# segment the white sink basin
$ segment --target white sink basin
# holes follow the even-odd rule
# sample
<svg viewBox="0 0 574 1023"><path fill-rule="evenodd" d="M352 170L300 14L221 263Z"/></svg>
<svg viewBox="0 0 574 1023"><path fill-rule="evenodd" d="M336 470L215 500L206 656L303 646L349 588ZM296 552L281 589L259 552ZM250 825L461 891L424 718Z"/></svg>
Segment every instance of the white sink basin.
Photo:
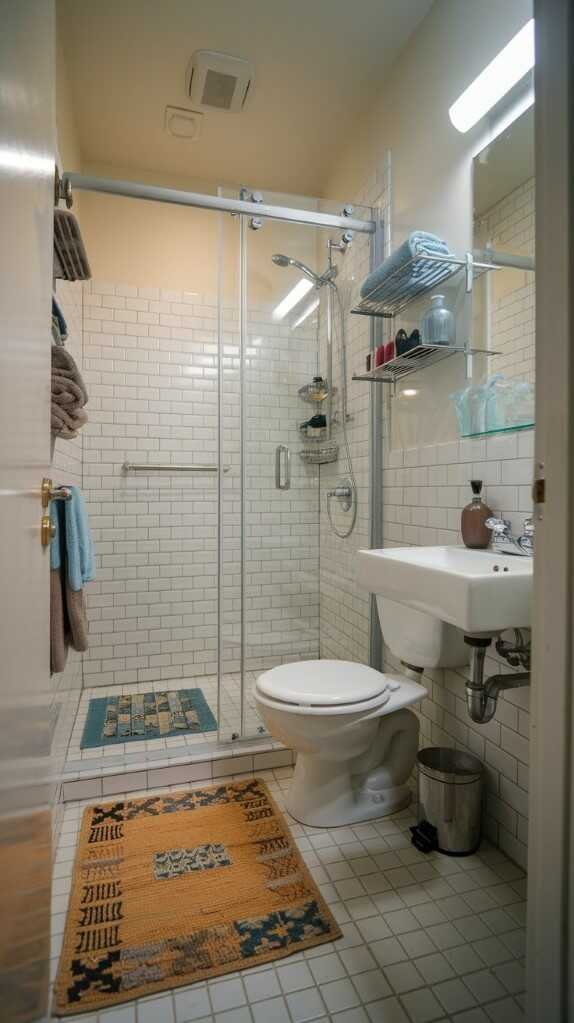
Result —
<svg viewBox="0 0 574 1023"><path fill-rule="evenodd" d="M465 547L426 547L392 548L381 550L358 550L357 582L363 589L407 605L457 627L469 634L494 633L510 628L530 627L533 558L496 554L490 551L469 550Z"/></svg>

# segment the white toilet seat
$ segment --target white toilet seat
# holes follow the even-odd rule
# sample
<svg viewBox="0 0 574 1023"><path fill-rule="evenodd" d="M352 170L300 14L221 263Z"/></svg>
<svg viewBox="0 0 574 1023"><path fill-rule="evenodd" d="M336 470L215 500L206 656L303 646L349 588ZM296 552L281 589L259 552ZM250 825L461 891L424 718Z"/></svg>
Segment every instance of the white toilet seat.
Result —
<svg viewBox="0 0 574 1023"><path fill-rule="evenodd" d="M295 714L326 716L361 713L379 708L387 703L400 684L396 677L388 676L368 666L354 662L327 660L315 660L290 663L273 668L260 676L256 683L256 697L261 704L271 709L281 710Z"/></svg>

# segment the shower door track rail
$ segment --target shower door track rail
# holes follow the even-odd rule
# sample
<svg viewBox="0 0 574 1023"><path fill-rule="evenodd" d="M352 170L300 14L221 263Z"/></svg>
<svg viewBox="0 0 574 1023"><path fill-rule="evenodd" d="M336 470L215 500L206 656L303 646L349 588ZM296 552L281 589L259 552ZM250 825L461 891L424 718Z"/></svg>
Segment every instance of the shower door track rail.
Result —
<svg viewBox="0 0 574 1023"><path fill-rule="evenodd" d="M325 228L338 228L359 233L373 234L377 225L371 220L361 220L350 216L330 214L313 211L233 199L209 194L189 192L137 182L104 178L67 171L62 177L61 186L62 195L66 194L66 190L73 189L92 191L127 197L214 210L234 214L244 214L252 216L256 209L257 217Z"/></svg>

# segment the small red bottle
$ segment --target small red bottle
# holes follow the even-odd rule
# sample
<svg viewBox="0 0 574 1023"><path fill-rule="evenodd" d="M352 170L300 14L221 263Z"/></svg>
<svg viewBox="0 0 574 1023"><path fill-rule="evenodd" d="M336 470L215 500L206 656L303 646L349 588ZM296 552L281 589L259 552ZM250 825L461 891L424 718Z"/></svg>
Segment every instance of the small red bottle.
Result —
<svg viewBox="0 0 574 1023"><path fill-rule="evenodd" d="M390 340L385 344L384 349L384 362L386 363L394 359L396 355L396 346L394 340Z"/></svg>

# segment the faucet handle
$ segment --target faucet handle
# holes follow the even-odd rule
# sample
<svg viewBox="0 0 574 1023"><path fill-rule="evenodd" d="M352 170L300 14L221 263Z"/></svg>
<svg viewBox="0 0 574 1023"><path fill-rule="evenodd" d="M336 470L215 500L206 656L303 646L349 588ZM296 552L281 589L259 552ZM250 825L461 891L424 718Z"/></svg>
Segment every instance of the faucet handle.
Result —
<svg viewBox="0 0 574 1023"><path fill-rule="evenodd" d="M486 527L492 531L494 537L502 537L510 534L511 526L510 521L492 516L485 520Z"/></svg>

